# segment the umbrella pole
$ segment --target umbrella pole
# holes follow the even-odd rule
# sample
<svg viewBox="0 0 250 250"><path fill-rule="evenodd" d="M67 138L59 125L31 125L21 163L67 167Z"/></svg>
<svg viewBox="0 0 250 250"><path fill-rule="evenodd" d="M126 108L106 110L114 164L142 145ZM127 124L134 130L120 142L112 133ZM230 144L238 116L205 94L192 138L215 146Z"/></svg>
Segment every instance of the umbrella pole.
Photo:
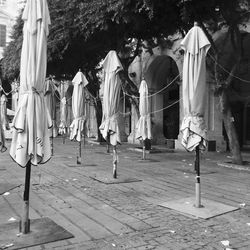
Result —
<svg viewBox="0 0 250 250"><path fill-rule="evenodd" d="M77 164L81 164L81 140L79 143L79 156L77 156Z"/></svg>
<svg viewBox="0 0 250 250"><path fill-rule="evenodd" d="M113 178L115 178L116 180L117 176L117 157L118 159L117 155L117 151L116 146L113 146Z"/></svg>
<svg viewBox="0 0 250 250"><path fill-rule="evenodd" d="M145 140L143 140L142 154L142 160L145 160L146 159L145 154Z"/></svg>
<svg viewBox="0 0 250 250"><path fill-rule="evenodd" d="M26 167L25 182L23 199L24 201L23 215L22 218L20 222L19 229L21 233L26 234L30 232L30 227L29 210L29 199L30 183L31 167L31 163L30 159L26 165Z"/></svg>
<svg viewBox="0 0 250 250"><path fill-rule="evenodd" d="M66 134L63 134L63 144L65 144L65 140Z"/></svg>
<svg viewBox="0 0 250 250"><path fill-rule="evenodd" d="M196 178L196 182L195 186L196 194L195 207L199 208L202 207L201 202L201 197L200 180L200 157L199 146L196 146L196 157L195 162Z"/></svg>
<svg viewBox="0 0 250 250"><path fill-rule="evenodd" d="M106 143L107 141L107 153L110 153L109 145L110 143L110 134L108 132Z"/></svg>
<svg viewBox="0 0 250 250"><path fill-rule="evenodd" d="M85 125L84 123L83 136L84 147L86 142L85 141L85 130L86 132L85 128L86 130Z"/></svg>
<svg viewBox="0 0 250 250"><path fill-rule="evenodd" d="M54 146L53 143L54 145L53 140L53 129L52 131L51 144L51 154L53 157L54 151Z"/></svg>

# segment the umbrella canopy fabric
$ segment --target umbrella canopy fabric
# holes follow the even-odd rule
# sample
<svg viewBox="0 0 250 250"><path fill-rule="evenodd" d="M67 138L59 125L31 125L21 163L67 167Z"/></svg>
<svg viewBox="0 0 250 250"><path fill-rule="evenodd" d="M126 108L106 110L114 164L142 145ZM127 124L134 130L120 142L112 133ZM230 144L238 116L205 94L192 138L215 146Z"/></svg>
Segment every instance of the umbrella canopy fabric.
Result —
<svg viewBox="0 0 250 250"><path fill-rule="evenodd" d="M140 95L139 106L140 117L137 123L136 128L137 129L136 136L137 139L144 139L142 140L148 139L152 139L151 128L151 122L149 109L148 94L148 89L147 82L144 80L143 79L140 85L139 92Z"/></svg>
<svg viewBox="0 0 250 250"><path fill-rule="evenodd" d="M45 99L48 115L51 117L52 121L52 126L49 130L50 134L50 137L56 137L58 133L57 134L56 119L56 110L55 95L56 87L53 81L51 80L46 80L45 83Z"/></svg>
<svg viewBox="0 0 250 250"><path fill-rule="evenodd" d="M19 81L18 83L15 79L15 81L11 83L12 89L12 108L15 112L17 110L19 95Z"/></svg>
<svg viewBox="0 0 250 250"><path fill-rule="evenodd" d="M84 88L87 86L88 82L85 76L82 72L79 71L75 76L72 81L74 85L72 97L72 111L74 119L73 120L70 126L70 140L75 140L79 142L81 141L81 135L84 128L86 119L85 110L85 93Z"/></svg>
<svg viewBox="0 0 250 250"><path fill-rule="evenodd" d="M24 22L23 33L23 40L21 56L20 71L20 92L18 106L13 122L13 136L10 151L10 155L20 166L25 167L29 160L34 165L47 162L51 157L51 151L48 127L52 126L51 120L46 111L46 106L44 96L44 86L47 64L47 37L49 33L48 27L50 23L50 17L46 0L28 0L24 9L22 17Z"/></svg>
<svg viewBox="0 0 250 250"><path fill-rule="evenodd" d="M105 58L103 64L103 69L105 74L103 98L103 113L102 122L99 128L102 135L105 140L108 136L109 133L110 137L110 144L115 146L117 143L121 143L120 134L118 123L119 111L120 94L121 86L121 81L118 72L124 69L117 55L116 51L110 51Z"/></svg>
<svg viewBox="0 0 250 250"><path fill-rule="evenodd" d="M5 152L7 149L5 145L5 136L2 124L2 115L0 111L0 152ZM1 108L1 101L0 103L0 110Z"/></svg>
<svg viewBox="0 0 250 250"><path fill-rule="evenodd" d="M183 104L184 116L182 124L180 129L183 133L182 144L188 151L192 151L199 145L201 150L206 148L206 139L207 141L206 132L207 132L204 117L205 113L206 89L206 61L205 61L207 52L210 48L210 44L206 36L200 27L194 26L187 34L181 43L181 45L184 50L183 75Z"/></svg>
<svg viewBox="0 0 250 250"><path fill-rule="evenodd" d="M66 97L63 97L60 102L60 123L58 128L58 133L62 135L67 133L67 126L68 128L67 121L68 112L67 107L67 102Z"/></svg>
<svg viewBox="0 0 250 250"><path fill-rule="evenodd" d="M61 81L57 89L60 95L60 123L58 129L59 127L58 133L62 135L67 133L68 124L67 123L68 112L67 101L66 97L68 89L69 89L69 85L68 81Z"/></svg>
<svg viewBox="0 0 250 250"><path fill-rule="evenodd" d="M1 98L0 103L1 101L1 111L0 109L1 115L1 123L3 130L8 130L10 129L9 125L9 121L7 115L7 109L6 105L7 101L7 97L4 95L2 95Z"/></svg>

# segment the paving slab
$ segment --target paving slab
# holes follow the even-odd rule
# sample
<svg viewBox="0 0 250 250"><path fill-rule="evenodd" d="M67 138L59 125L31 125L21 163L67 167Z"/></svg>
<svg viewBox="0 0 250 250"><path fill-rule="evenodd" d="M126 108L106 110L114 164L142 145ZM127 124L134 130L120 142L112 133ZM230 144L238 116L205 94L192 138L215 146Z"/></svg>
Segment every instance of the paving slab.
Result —
<svg viewBox="0 0 250 250"><path fill-rule="evenodd" d="M39 245L51 242L67 239L74 237L73 235L54 222L48 218L38 218L40 219L31 220L30 228L30 232L27 234L23 234L19 233L19 222L9 223L0 225L0 249L4 249L13 250L25 248Z"/></svg>

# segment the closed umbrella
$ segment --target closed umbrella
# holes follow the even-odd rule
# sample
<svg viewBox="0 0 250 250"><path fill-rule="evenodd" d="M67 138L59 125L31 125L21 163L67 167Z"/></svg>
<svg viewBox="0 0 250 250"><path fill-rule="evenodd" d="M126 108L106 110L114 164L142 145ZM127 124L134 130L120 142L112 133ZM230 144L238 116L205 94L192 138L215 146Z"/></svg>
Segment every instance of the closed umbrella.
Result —
<svg viewBox="0 0 250 250"><path fill-rule="evenodd" d="M136 138L142 140L143 140L143 159L145 159L145 140L148 139L152 139L151 128L151 122L149 109L148 92L148 88L147 84L145 80L142 80L139 90L140 97L139 102L139 107L140 117L137 123L136 128L137 129L136 134Z"/></svg>
<svg viewBox="0 0 250 250"><path fill-rule="evenodd" d="M200 27L195 23L194 27L189 31L181 43L181 45L184 50L183 75L183 104L184 116L180 130L183 133L182 142L187 151L196 151L196 160L195 164L196 174L196 207L201 207L200 196L200 177L199 154L199 150L202 150L206 148L206 143L207 139L206 135L207 131L204 116L205 116L206 86L206 61L205 61L207 52L210 47L210 44L206 36Z"/></svg>
<svg viewBox="0 0 250 250"><path fill-rule="evenodd" d="M3 128L3 121L2 112L0 112L0 152L5 152L7 149L5 145L5 136ZM2 110L2 104L0 101L0 110ZM0 94L1 92L1 84L0 86Z"/></svg>
<svg viewBox="0 0 250 250"><path fill-rule="evenodd" d="M53 138L57 136L58 132L57 133L56 118L56 110L55 95L56 87L53 81L54 80L48 79L45 82L45 100L48 114L49 114L52 120L52 126L49 130L52 144L51 142L52 156L53 154Z"/></svg>
<svg viewBox="0 0 250 250"><path fill-rule="evenodd" d="M75 140L79 142L79 155L77 159L77 164L81 164L81 145L82 133L86 134L84 130L86 121L87 118L85 112L85 88L88 83L88 82L84 74L80 71L75 75L75 76L72 81L73 85L74 85L72 97L72 106L73 120L70 126L70 140Z"/></svg>
<svg viewBox="0 0 250 250"><path fill-rule="evenodd" d="M58 129L58 133L62 135L63 135L63 143L65 143L65 137L67 133L68 127L67 121L68 111L66 95L67 91L69 87L68 83L63 81L62 80L58 88L58 89L60 96L60 123Z"/></svg>
<svg viewBox="0 0 250 250"><path fill-rule="evenodd" d="M22 18L24 22L23 33L23 40L20 67L20 92L18 106L13 122L13 136L10 151L10 157L22 167L26 167L25 185L24 192L24 211L20 226L22 233L29 233L29 196L30 176L31 164L35 165L47 162L51 157L51 152L48 127L52 125L51 120L46 111L46 106L44 96L44 85L46 73L47 61L47 37L49 32L48 27L50 23L50 18L46 0L27 0L25 8L23 12Z"/></svg>
<svg viewBox="0 0 250 250"><path fill-rule="evenodd" d="M7 101L7 97L4 95L2 95L1 98L0 103L1 101L1 110L0 108L1 116L1 123L3 130L8 130L10 129L9 125L9 121L7 115L7 109L6 105Z"/></svg>
<svg viewBox="0 0 250 250"><path fill-rule="evenodd" d="M116 51L110 51L105 58L103 64L103 68L105 76L104 84L103 99L103 113L102 122L99 128L102 135L105 140L109 139L110 144L113 145L113 177L117 179L117 156L116 145L121 142L120 136L120 132L118 124L119 110L120 95L121 85L121 81L118 73L123 69L122 65L117 55Z"/></svg>
<svg viewBox="0 0 250 250"><path fill-rule="evenodd" d="M12 86L12 108L15 112L17 109L18 104L19 92L19 82L16 81L16 80L11 84Z"/></svg>

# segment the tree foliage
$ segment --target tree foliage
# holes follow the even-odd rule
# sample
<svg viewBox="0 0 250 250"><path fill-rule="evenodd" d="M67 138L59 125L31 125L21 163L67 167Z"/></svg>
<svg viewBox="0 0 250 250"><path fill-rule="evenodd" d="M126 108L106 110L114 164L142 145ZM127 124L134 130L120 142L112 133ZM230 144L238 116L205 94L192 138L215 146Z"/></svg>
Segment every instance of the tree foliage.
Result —
<svg viewBox="0 0 250 250"><path fill-rule="evenodd" d="M250 0L136 0L97 0L93 1L85 0L48 0L51 20L50 34L48 40L48 74L59 76L63 74L71 77L81 68L87 75L91 83L91 91L96 97L99 86L98 79L96 75L98 64L111 49L115 49L119 54L125 69L123 77L128 91L135 92L136 90L127 77L126 70L129 64L140 51L141 41L146 40L149 44L159 43L167 40L168 35L179 31L184 35L193 25L194 21L198 21L212 44L212 53L217 62L221 62L221 47L213 41L213 33L223 28L228 27L227 37L231 42L234 59L228 68L229 74L223 73L217 63L213 63L214 67L214 76L221 102L225 104L222 108L225 124L231 113L227 93L227 89L231 87L233 82L232 76L236 71L242 58L242 37L239 27L249 20L249 10ZM1 65L4 77L11 80L19 76L20 53L22 41L22 20L19 16L13 32L13 40L6 49ZM228 134L235 129L229 124Z"/></svg>

